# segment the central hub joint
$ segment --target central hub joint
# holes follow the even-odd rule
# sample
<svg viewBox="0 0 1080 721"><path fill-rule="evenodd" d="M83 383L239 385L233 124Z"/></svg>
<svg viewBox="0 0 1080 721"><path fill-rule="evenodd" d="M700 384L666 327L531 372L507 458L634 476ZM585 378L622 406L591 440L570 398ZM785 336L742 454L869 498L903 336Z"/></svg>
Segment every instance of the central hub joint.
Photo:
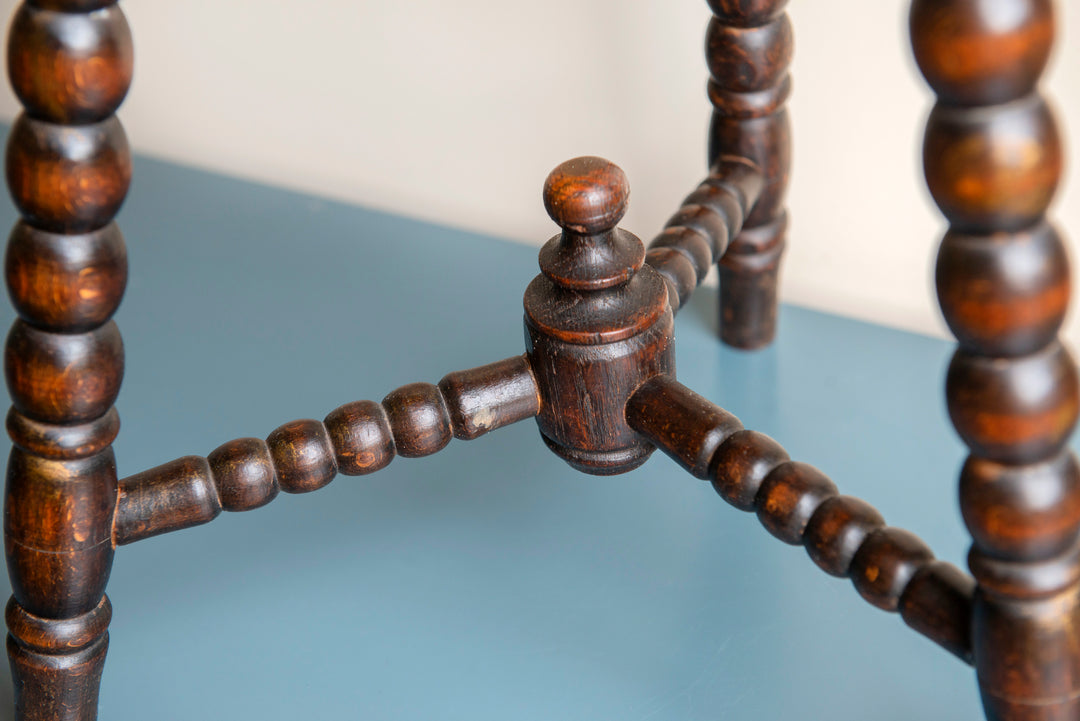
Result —
<svg viewBox="0 0 1080 721"><path fill-rule="evenodd" d="M541 392L542 406L537 421L545 441L551 449L577 469L592 474L609 475L633 470L647 459L654 448L626 424L624 407L630 395L646 380L661 373L674 376L673 319L663 278L644 262L644 246L635 235L616 227L627 209L629 186L624 171L605 159L584 156L564 163L551 172L544 186L544 203L550 217L563 229L539 251L540 274L529 284L524 297L526 336L529 357Z"/></svg>

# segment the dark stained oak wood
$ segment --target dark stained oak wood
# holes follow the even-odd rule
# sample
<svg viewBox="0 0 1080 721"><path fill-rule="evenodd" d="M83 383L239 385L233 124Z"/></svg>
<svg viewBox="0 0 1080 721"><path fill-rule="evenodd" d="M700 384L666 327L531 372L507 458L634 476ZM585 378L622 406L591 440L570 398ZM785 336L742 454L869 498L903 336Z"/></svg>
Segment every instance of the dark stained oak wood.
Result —
<svg viewBox="0 0 1080 721"><path fill-rule="evenodd" d="M470 440L503 426L537 416L542 402L527 357L518 356L484 366L448 374L438 384L412 383L389 393L382 402L360 401L346 404L329 413L324 421L301 419L278 426L266 439L242 438L227 442L204 457L186 456L120 480L112 535L116 545L126 545L153 536L207 523L224 511L246 511L265 506L281 492L308 493L328 485L338 474L365 475L384 468L395 456L418 457L433 454L447 445L452 437Z"/></svg>
<svg viewBox="0 0 1080 721"><path fill-rule="evenodd" d="M382 404L386 410L389 427L394 438L397 453L403 457L414 458L433 454L444 448L453 437L448 407L437 385L425 383L414 383L395 390L385 397Z"/></svg>
<svg viewBox="0 0 1080 721"><path fill-rule="evenodd" d="M266 505L278 495L280 488L268 445L262 438L241 438L222 444L207 456L207 479L214 488L222 510L233 512L251 510ZM202 481L193 474L193 479L189 483ZM336 449L341 445L331 437ZM122 488L127 484L127 478L120 483ZM329 431L331 425L328 419L327 426Z"/></svg>
<svg viewBox="0 0 1080 721"><path fill-rule="evenodd" d="M851 578L855 588L868 602L886 611L899 612L908 625L966 661L971 661L970 634L973 583L956 568L935 561L932 553L915 535L886 525L878 512L860 500L839 495L833 482L812 466L791 461L781 447L765 435L743 429L735 418L665 374L646 381L627 401L626 418L632 428L698 477L703 466L720 496L742 510L755 511L764 528L784 542L804 546L812 560L832 575Z"/></svg>
<svg viewBox="0 0 1080 721"><path fill-rule="evenodd" d="M1080 385L1074 360L1056 338L1067 309L1070 292L1068 262L1059 236L1044 217L1062 174L1062 148L1054 116L1037 89L1054 37L1054 11L1050 0L914 0L910 16L912 44L921 72L939 98L927 122L923 156L928 189L951 226L939 250L936 283L943 314L960 344L947 372L946 397L952 424L971 451L960 478L960 508L974 542L968 560L977 584L973 605L972 650L987 718L993 721L1052 721L1080 718L1080 485L1075 458L1065 449L1080 410Z"/></svg>
<svg viewBox="0 0 1080 721"><path fill-rule="evenodd" d="M915 0L911 6L910 20L914 55L925 78L940 99L952 105L989 105L1006 102L1027 95L1035 89L1049 58L1054 36L1053 0L1037 0L1030 2L996 2L992 0L976 0L959 12L957 4L935 0Z"/></svg>
<svg viewBox="0 0 1080 721"><path fill-rule="evenodd" d="M33 119L23 113L15 122L10 132L6 157L6 174L8 186L16 206L26 221L40 229L61 233L84 233L101 228L114 218L126 197L132 174L130 152L126 136L118 119L113 115L95 124L72 126L55 124Z"/></svg>
<svg viewBox="0 0 1080 721"><path fill-rule="evenodd" d="M626 399L645 378L674 370L673 321L668 288L661 274L645 263L645 250L637 237L615 226L625 211L630 188L621 169L603 158L584 157L565 162L552 171L544 186L545 207L562 230L540 250L541 274L530 283L524 297L527 351L542 401L537 420L542 436L551 449L575 468L593 474L623 473L643 463L654 450L627 425L623 412Z"/></svg>
<svg viewBox="0 0 1080 721"><path fill-rule="evenodd" d="M222 508L207 459L197 456L186 456L121 480L113 533L118 542L125 543L209 522L221 513Z"/></svg>
<svg viewBox="0 0 1080 721"><path fill-rule="evenodd" d="M1036 93L996 107L992 112L937 103L928 120L923 155L929 191L942 212L957 231L1015 231L1027 228L1041 220L1057 188L1062 173L1062 150L1055 121L1045 101Z"/></svg>
<svg viewBox="0 0 1080 721"><path fill-rule="evenodd" d="M714 14L707 31L706 56L711 78L707 91L713 107L708 154L710 167L724 154L746 158L760 167L766 180L762 196L745 222L744 228L719 259L721 340L736 347L751 349L770 344L776 332L777 295L780 261L786 244L787 214L784 203L791 162L791 132L786 103L791 91L791 78L788 71L793 55L793 35L790 19L784 10L788 0L736 0L709 2Z"/></svg>
<svg viewBox="0 0 1080 721"><path fill-rule="evenodd" d="M1071 285L1068 257L1062 239L1052 226L1045 222L1011 233L1003 233L990 237L950 230L945 236L939 249L936 266L936 282L939 303L946 321L962 347L981 350L996 357L1027 355L1047 346L1053 341L1062 325L1067 311Z"/></svg>
<svg viewBox="0 0 1080 721"><path fill-rule="evenodd" d="M5 279L12 304L21 317L42 329L71 333L91 331L107 322L119 307L127 280L127 256L123 236L114 222L94 232L80 236L60 235L39 230L24 222L19 222L11 232L5 256Z"/></svg>
<svg viewBox="0 0 1080 721"><path fill-rule="evenodd" d="M758 518L767 531L784 542L794 545L802 545L807 525L823 503L839 494L834 483L816 469L806 464L788 461L779 465L768 474L759 488L755 500Z"/></svg>
<svg viewBox="0 0 1080 721"><path fill-rule="evenodd" d="M811 559L824 571L838 577L848 577L856 553L870 534L885 526L884 519L878 511L862 500L848 496L832 495L821 503L806 522L802 540Z"/></svg>
<svg viewBox="0 0 1080 721"><path fill-rule="evenodd" d="M96 717L98 687L108 646L109 601L104 595L114 552L112 532L118 492L115 460L110 445L120 427L114 404L123 375L123 343L112 317L122 298L127 278L127 256L120 230L112 222L126 195L131 175L131 159L123 128L113 114L126 94L133 73L130 30L121 11L110 3L50 0L22 5L16 12L8 34L9 80L26 110L10 130L6 156L7 185L23 218L12 231L5 258L5 280L18 316L5 345L5 375L13 403L6 425L15 445L8 461L4 521L5 549L13 596L7 607L8 643L18 721L87 721Z"/></svg>
<svg viewBox="0 0 1080 721"><path fill-rule="evenodd" d="M118 328L112 320L86 333L64 334L42 331L22 320L16 320L8 336L5 351L5 375L14 406L20 413L40 421L56 423L75 423L91 421L104 415L112 406L119 392L123 374L123 346Z"/></svg>
<svg viewBox="0 0 1080 721"><path fill-rule="evenodd" d="M975 454L984 458L1010 463L1034 463L1054 455L1066 444L1076 422L1080 399L1076 365L1068 351L1057 340L1029 355L1007 360L959 349L950 363L946 380L946 390L949 413L957 432Z"/></svg>
<svg viewBox="0 0 1080 721"><path fill-rule="evenodd" d="M726 252L732 238L737 236L761 195L765 179L756 165L742 157L723 156L715 162L709 175L684 201L682 206L668 221L663 231L650 242L645 261L661 274L668 286L669 301L674 313L684 305L695 288L703 281L712 265Z"/></svg>
<svg viewBox="0 0 1080 721"><path fill-rule="evenodd" d="M556 167L544 183L544 206L561 231L539 251L540 274L524 292L526 354L393 391L382 400L348 402L325 417L287 422L263 438L236 438L203 457L189 455L118 481L111 444L121 425L115 408L124 370L123 343L113 320L127 282L127 252L115 218L128 192L132 168L126 135L115 114L129 90L134 68L131 31L116 0L26 0L13 14L7 45L8 78L24 109L11 128L6 155L6 181L22 219L11 233L5 257L7 292L18 315L5 344L5 376L13 403L5 422L13 443L5 480L4 547L14 593L5 611L18 721L94 720L112 610L105 591L116 546L266 505L279 494L321 489L340 474L360 476L385 468L395 456L420 457L534 416L545 444L574 467L592 474L623 473L643 463L657 446L740 510L753 511L771 535L805 549L814 563L833 576L849 578L861 596L974 666L990 721L1073 721L1080 717L1080 471L1066 444L1080 414L1080 382L1074 360L1057 338L1068 308L1071 283L1065 244L1045 216L1062 176L1063 150L1054 115L1038 89L1056 30L1052 0L912 0L910 25L913 55L938 100L927 122L922 154L929 191L950 224L937 256L936 287L944 318L959 342L946 379L946 403L955 428L971 451L960 476L960 510L974 541L968 560L973 577L940 560L914 535L890 526L871 505L844 495L818 469L792 460L780 445L675 381L673 317L715 263L721 268L721 338L738 348L760 348L775 334L777 281L788 225L784 200L792 160L788 98L794 36L784 0L712 0L706 48L712 116L708 176L687 198L646 250L636 236L617 227L626 210L630 187L621 169L600 157L580 157Z"/></svg>
<svg viewBox="0 0 1080 721"><path fill-rule="evenodd" d="M334 452L325 428L319 420L305 419L290 422L278 427L266 439L280 489L289 493L303 493L317 490L329 484L337 474Z"/></svg>
<svg viewBox="0 0 1080 721"><path fill-rule="evenodd" d="M29 114L40 119L62 124L85 124L105 119L120 107L131 83L134 62L131 32L120 6L113 5L88 15L39 9L30 4L23 4L16 11L9 30L8 56L8 72L14 91Z"/></svg>

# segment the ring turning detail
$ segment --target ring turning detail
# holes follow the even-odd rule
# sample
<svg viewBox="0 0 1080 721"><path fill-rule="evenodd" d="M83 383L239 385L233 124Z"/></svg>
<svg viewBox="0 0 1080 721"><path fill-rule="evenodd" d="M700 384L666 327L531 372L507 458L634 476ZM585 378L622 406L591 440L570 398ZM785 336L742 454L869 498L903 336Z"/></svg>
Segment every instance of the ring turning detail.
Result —
<svg viewBox="0 0 1080 721"><path fill-rule="evenodd" d="M800 545L826 574L850 579L858 594L974 667L987 718L993 721L1075 721L1080 715L1080 469L1067 444L1080 412L1080 385L1074 361L1057 337L1067 310L1071 282L1064 242L1045 215L1062 173L1062 143L1054 117L1038 88L1056 28L1051 0L913 0L909 23L916 62L938 99L925 129L924 164L930 193L951 225L938 252L936 283L941 310L958 343L945 383L949 416L970 454L960 473L960 511L973 539L968 574L940 560L913 534L887 525L881 513L862 500L842 495L828 477L676 380L674 316L716 263L720 269L721 337L740 349L764 346L775 334L778 272L788 230L784 199L792 157L787 102L791 90L792 28L784 0L712 0L706 46L712 119L706 175L647 247L620 226L631 190L623 170L601 157L579 157L557 166L544 183L543 204L559 230L539 251L539 273L524 292L525 353L395 390L379 401L352 401L323 418L287 422L263 438L240 438L118 480L112 446L121 425L114 405L124 375L124 346L113 319L127 283L126 242L114 220L131 182L133 161L116 113L134 76L131 31L116 0L26 0L15 11L8 37L8 78L24 110L11 127L6 156L7 184L21 217L8 239L4 276L17 317L5 345L5 375L12 402L6 426L13 443L7 469L4 522L5 552L13 593L5 612L17 721L90 721L95 718L113 608L105 591L117 547L209 522L225 511L255 510L285 493L313 492L343 475L373 474L398 457L417 458L532 417L546 446L577 470L600 475L624 473L643 464L657 447L786 544Z"/></svg>

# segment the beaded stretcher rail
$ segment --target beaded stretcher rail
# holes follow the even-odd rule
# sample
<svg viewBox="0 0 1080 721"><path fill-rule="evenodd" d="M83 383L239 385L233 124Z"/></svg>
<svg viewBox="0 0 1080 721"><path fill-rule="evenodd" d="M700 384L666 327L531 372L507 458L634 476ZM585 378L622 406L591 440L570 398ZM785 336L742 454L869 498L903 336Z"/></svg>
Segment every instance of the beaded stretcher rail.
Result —
<svg viewBox="0 0 1080 721"><path fill-rule="evenodd" d="M13 595L5 613L18 719L95 719L112 610L105 591L116 547L268 504L277 494L316 491L338 475L372 474L398 457L423 456L521 420L535 418L547 445L575 468L593 474L621 473L643 464L658 447L737 508L755 512L769 533L806 551L825 572L850 579L863 597L975 667L987 718L1016 721L1080 718L1080 472L1067 446L1080 406L1076 365L1057 338L1068 304L1071 280L1063 241L1044 217L1062 173L1062 150L1054 119L1037 87L1052 45L1055 19L1051 0L913 0L909 21L916 61L939 100L928 120L923 160L931 194L950 223L937 260L937 292L945 319L960 343L948 372L946 398L955 429L972 451L960 478L961 511L975 542L969 557L971 576L940 560L913 534L888 526L873 506L839 493L830 479L674 379L673 317L715 263L721 268L721 338L744 349L765 346L775 333L777 277L788 223L784 202L792 146L787 112L793 35L784 0L714 0L706 42L713 112L706 177L648 247L619 227L630 188L621 170L601 158L578 158L556 167L543 187L546 209L562 230L540 250L540 273L525 291L526 353L496 363L399 388L379 401L348 402L320 420L293 420L263 439L241 438L119 480L111 445L120 428L114 404L123 375L124 349L114 320L128 278L124 240L114 220L132 180L131 155L116 113L132 80L133 44L125 16L113 0L27 0L15 11L8 37L8 77L25 110L12 126L6 155L7 183L22 217L9 238L4 273L18 318L7 339L4 368L13 404L6 423L12 442L5 501L5 548Z"/></svg>

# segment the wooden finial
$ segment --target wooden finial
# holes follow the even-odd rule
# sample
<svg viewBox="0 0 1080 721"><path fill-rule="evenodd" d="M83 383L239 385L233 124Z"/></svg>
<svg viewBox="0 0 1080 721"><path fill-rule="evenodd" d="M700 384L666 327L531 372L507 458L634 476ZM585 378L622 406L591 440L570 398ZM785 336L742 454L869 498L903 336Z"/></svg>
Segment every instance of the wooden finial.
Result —
<svg viewBox="0 0 1080 721"><path fill-rule="evenodd" d="M628 207L629 185L623 170L603 158L589 156L577 158L563 163L550 173L544 185L544 203L549 215L563 230L562 234L552 239L541 249L539 261L542 272L559 287L579 290L597 290L625 283L639 270L644 262L644 248L637 236L615 229Z"/></svg>
<svg viewBox="0 0 1080 721"><path fill-rule="evenodd" d="M550 217L562 228L581 234L597 234L614 229L625 213L628 205L629 184L624 172L619 167L607 160L594 156L585 156L566 161L552 171L545 182L543 194L545 207Z"/></svg>
<svg viewBox="0 0 1080 721"><path fill-rule="evenodd" d="M549 176L544 187L544 202L550 216L563 229L540 250L539 262L542 273L532 282L524 295L529 352L543 402L538 422L547 445L577 469L598 475L625 472L642 463L654 449L627 426L623 412L627 398L640 383L658 373L673 373L672 318L665 281L653 268L644 266L645 250L637 236L615 227L625 212L630 188L621 169L603 158L583 157L561 164Z"/></svg>

